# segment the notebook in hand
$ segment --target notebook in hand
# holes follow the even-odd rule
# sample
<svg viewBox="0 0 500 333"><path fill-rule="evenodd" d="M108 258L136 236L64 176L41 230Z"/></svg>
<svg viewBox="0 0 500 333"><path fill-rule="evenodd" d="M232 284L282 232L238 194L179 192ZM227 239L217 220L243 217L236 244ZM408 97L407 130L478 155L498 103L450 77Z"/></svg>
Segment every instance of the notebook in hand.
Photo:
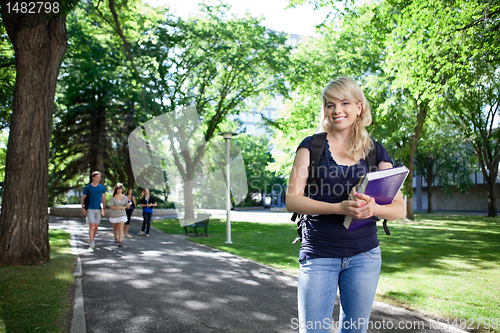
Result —
<svg viewBox="0 0 500 333"><path fill-rule="evenodd" d="M391 204L406 178L409 172L409 170L404 166L372 172L365 175L356 193L363 193L371 197L373 197L378 205L384 205ZM376 222L381 219L375 216L367 219L353 219L352 217L346 216L343 224L346 229L351 230L358 229L372 223Z"/></svg>

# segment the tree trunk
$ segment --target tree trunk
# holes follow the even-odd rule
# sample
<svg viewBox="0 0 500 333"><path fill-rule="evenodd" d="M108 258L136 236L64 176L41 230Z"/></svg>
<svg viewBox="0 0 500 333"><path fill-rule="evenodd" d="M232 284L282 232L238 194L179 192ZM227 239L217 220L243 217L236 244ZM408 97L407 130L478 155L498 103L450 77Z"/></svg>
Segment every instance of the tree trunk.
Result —
<svg viewBox="0 0 500 333"><path fill-rule="evenodd" d="M408 165L409 173L408 178L405 183L405 187L407 195L407 199L406 204L407 213L406 217L411 220L414 220L413 199L412 193L413 191L413 181L412 183L413 177L414 164L413 159L414 155L414 151L413 149L410 153L410 162L409 160Z"/></svg>
<svg viewBox="0 0 500 333"><path fill-rule="evenodd" d="M406 194L408 195L407 202L407 218L414 221L413 198L413 182L414 164L414 160L415 152L419 137L421 131L425 122L428 110L428 105L426 101L420 103L417 107L418 111L417 120L412 139L409 156L408 164L409 174L407 179L405 183Z"/></svg>
<svg viewBox="0 0 500 333"><path fill-rule="evenodd" d="M472 142L475 151L479 161L480 167L483 177L486 181L487 188L488 192L488 217L496 217L497 215L496 203L495 186L496 179L498 175L498 166L500 158L497 153L498 147L494 149L494 153L493 157L489 152L491 152L488 148L490 144L489 138L485 136L477 136ZM497 143L498 145L498 138Z"/></svg>
<svg viewBox="0 0 500 333"><path fill-rule="evenodd" d="M123 147L123 156L125 156L125 171L127 179L127 187L132 189L135 183L134 176L130 156L128 142L128 138L127 138ZM134 118L134 103L130 102L128 110L125 118L126 128L126 133L131 133L135 129Z"/></svg>
<svg viewBox="0 0 500 333"><path fill-rule="evenodd" d="M493 182L488 182L488 217L496 217L497 215L496 201L495 188L495 183Z"/></svg>
<svg viewBox="0 0 500 333"><path fill-rule="evenodd" d="M184 212L185 220L194 220L194 204L193 191L195 182L196 168L200 165L206 146L206 142L197 147L195 151L189 151L183 147L189 147L189 142L191 139L194 132L186 131L186 128L180 130L174 135L171 128L166 128L174 155L174 161L182 177L184 184L183 183L184 195ZM180 142L178 151L175 149L174 144L175 141ZM181 158L184 162L184 167L181 162ZM194 153L193 157L190 153Z"/></svg>
<svg viewBox="0 0 500 333"><path fill-rule="evenodd" d="M428 202L428 208L427 212L430 213L434 212L433 211L432 196L433 192L432 187L433 178L434 178L432 174L432 167L431 167L429 168L428 169L428 174L427 179L429 180L427 184Z"/></svg>
<svg viewBox="0 0 500 333"><path fill-rule="evenodd" d="M184 198L185 208L184 206L185 214L185 220L194 220L195 218L194 213L193 192L193 187L194 183L192 179L191 181L185 181L184 184Z"/></svg>
<svg viewBox="0 0 500 333"><path fill-rule="evenodd" d="M428 208L427 212L430 213L434 212L433 211L432 196L433 192L432 187L431 185L428 185Z"/></svg>
<svg viewBox="0 0 500 333"><path fill-rule="evenodd" d="M48 235L48 163L55 90L60 64L67 47L66 16L53 17L48 21L45 14L26 14L7 12L6 0L1 0L1 5L3 22L14 47L16 62L16 79L6 162L2 209L0 217L0 265L37 265L50 260L50 249Z"/></svg>
<svg viewBox="0 0 500 333"><path fill-rule="evenodd" d="M498 173L498 162L496 158L492 158L492 162L488 163L488 169L490 170L487 174L485 169L483 171L483 175L487 175L486 180L488 191L488 217L496 217L497 215L496 201L495 188L495 184Z"/></svg>
<svg viewBox="0 0 500 333"><path fill-rule="evenodd" d="M91 136L90 140L91 144L90 149L91 153L90 172L99 171L101 174L101 179L100 183L105 184L106 177L105 174L105 165L104 160L106 145L106 109L103 105L95 108L91 111L91 117L90 121L91 127Z"/></svg>

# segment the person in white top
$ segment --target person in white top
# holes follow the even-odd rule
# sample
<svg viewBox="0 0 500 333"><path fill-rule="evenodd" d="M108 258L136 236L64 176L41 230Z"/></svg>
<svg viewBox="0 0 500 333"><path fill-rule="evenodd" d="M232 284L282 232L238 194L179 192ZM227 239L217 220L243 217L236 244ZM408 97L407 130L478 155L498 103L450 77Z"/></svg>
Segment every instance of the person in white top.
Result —
<svg viewBox="0 0 500 333"><path fill-rule="evenodd" d="M113 192L113 196L110 200L110 206L111 212L110 221L113 225L113 231L115 239L114 245L121 247L122 246L123 232L123 227L125 222L127 222L127 217L125 211L130 205L126 196L122 193L124 188L121 183L117 183L114 188Z"/></svg>

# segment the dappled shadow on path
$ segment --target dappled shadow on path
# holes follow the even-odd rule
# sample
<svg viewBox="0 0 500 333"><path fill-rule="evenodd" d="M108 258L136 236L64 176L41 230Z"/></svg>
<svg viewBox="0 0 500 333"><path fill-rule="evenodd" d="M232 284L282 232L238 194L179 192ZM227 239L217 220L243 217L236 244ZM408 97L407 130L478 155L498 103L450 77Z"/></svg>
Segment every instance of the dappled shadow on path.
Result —
<svg viewBox="0 0 500 333"><path fill-rule="evenodd" d="M80 242L84 276L83 281L87 327L90 332L273 332L291 332L291 319L297 316L296 291L296 279L277 270L187 241L179 236L167 235L154 231L149 238L136 236L125 239L121 248L112 245L112 235L101 234L96 241L97 250L91 252ZM131 233L138 232L137 227L131 226Z"/></svg>
<svg viewBox="0 0 500 333"><path fill-rule="evenodd" d="M88 230L82 219L76 219L79 229L71 232L76 235L83 266L83 283L87 329L91 332L294 332L297 314L296 278L274 269L235 256L187 241L180 235L166 235L153 229L149 238L137 236L140 226L137 222L131 226L130 232L134 237L125 239L121 248L113 246L112 228L109 222L104 222L96 240L97 249L92 253L88 248ZM379 304L373 308L371 320L375 326L367 332L452 332L445 329L434 329L429 322L416 317L409 312ZM400 323L404 326L425 321L426 330L394 329ZM395 264L402 261L395 253L394 271L415 266L404 261L402 269ZM422 244L409 239L410 249L417 251ZM386 238L391 241L402 241L403 235ZM338 298L332 320L338 320ZM440 255L433 254L437 262L435 267L440 267ZM379 328L375 325L391 321L391 325ZM398 228L391 228L396 235ZM415 232L406 235L414 237ZM384 256L391 255L386 250Z"/></svg>

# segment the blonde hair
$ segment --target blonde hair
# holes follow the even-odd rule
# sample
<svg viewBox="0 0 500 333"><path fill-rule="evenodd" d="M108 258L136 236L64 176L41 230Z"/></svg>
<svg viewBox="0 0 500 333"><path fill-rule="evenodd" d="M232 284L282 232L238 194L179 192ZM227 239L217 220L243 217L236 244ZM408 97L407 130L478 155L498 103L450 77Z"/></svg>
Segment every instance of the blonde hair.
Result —
<svg viewBox="0 0 500 333"><path fill-rule="evenodd" d="M322 118L320 121L320 130L331 134L335 130L327 113L326 104L333 99L346 100L356 104L361 103L362 107L361 113L353 124L346 143L346 149L345 153L357 161L365 158L373 147L373 144L365 127L370 125L372 121L371 111L368 101L359 85L353 79L346 77L342 77L330 82L329 82L322 92Z"/></svg>

